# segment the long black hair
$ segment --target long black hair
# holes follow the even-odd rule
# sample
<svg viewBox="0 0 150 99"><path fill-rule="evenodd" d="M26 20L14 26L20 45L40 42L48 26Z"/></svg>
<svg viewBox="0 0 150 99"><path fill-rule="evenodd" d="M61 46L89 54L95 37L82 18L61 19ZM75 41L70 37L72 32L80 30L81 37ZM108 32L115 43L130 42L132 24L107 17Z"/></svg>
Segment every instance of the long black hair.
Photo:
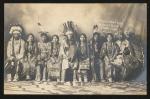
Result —
<svg viewBox="0 0 150 99"><path fill-rule="evenodd" d="M96 34L98 36L97 40L98 38L97 42L101 41L100 40L100 34L98 32L94 32L96 33L93 33L92 42L96 42L94 39L94 38Z"/></svg>
<svg viewBox="0 0 150 99"><path fill-rule="evenodd" d="M92 47L93 48L94 48L94 44L97 43L98 43L98 47L100 44L100 34L98 32L94 32L96 33L93 33L92 42L91 41ZM95 35L97 35L98 36L97 41L94 40Z"/></svg>
<svg viewBox="0 0 150 99"><path fill-rule="evenodd" d="M79 35L81 36L79 37L84 36L85 38L85 40L86 52L88 55L88 49L89 45L88 47L87 37L85 33L83 33ZM79 38L79 44L78 46L80 49L81 45L80 47L81 43L80 39Z"/></svg>
<svg viewBox="0 0 150 99"><path fill-rule="evenodd" d="M40 37L41 37L45 36L46 38L46 42L49 42L50 40L50 38L47 33L49 32L41 32Z"/></svg>
<svg viewBox="0 0 150 99"><path fill-rule="evenodd" d="M57 35L53 35L52 37L52 41L55 36L58 40L57 43L59 42L59 36Z"/></svg>
<svg viewBox="0 0 150 99"><path fill-rule="evenodd" d="M32 36L33 38L32 45L34 50L32 52L36 51L37 45L35 38L35 36L31 33L30 32L27 36L27 38L28 40L29 36ZM28 50L29 42L27 40L26 45L25 49L25 53L27 56Z"/></svg>
<svg viewBox="0 0 150 99"><path fill-rule="evenodd" d="M27 36L27 40L29 37L30 36L34 37L33 38L33 42L35 42L35 36L31 33L30 32ZM28 43L28 40L27 41Z"/></svg>
<svg viewBox="0 0 150 99"><path fill-rule="evenodd" d="M60 47L59 42L59 36L57 35L53 35L52 37L52 41L55 36L57 39L57 40L56 44L58 53L60 52L58 51ZM51 44L52 51L51 49L51 55L53 55L53 52L54 44L55 43L51 42L52 46Z"/></svg>
<svg viewBox="0 0 150 99"><path fill-rule="evenodd" d="M111 33L107 33L106 40L109 34L112 38L112 42L114 42L114 35Z"/></svg>
<svg viewBox="0 0 150 99"><path fill-rule="evenodd" d="M87 37L85 33L83 33L79 35L81 36L79 37L84 36L85 37L85 41L87 44ZM80 39L79 38L79 43L81 43Z"/></svg>

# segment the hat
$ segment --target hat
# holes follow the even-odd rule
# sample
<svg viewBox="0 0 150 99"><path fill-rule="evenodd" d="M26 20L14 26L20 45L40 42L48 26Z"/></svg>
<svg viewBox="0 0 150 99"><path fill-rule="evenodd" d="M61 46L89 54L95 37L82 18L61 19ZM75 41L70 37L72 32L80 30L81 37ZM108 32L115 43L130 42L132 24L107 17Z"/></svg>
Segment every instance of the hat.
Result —
<svg viewBox="0 0 150 99"><path fill-rule="evenodd" d="M12 34L21 34L22 30L22 28L21 27L16 25L17 26L12 26L10 29L9 33Z"/></svg>

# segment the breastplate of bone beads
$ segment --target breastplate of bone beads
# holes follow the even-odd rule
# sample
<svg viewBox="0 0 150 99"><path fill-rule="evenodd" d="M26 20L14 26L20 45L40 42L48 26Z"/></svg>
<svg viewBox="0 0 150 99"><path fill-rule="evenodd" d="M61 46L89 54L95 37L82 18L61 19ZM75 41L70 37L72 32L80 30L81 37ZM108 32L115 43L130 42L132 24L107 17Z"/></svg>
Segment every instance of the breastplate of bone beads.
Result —
<svg viewBox="0 0 150 99"><path fill-rule="evenodd" d="M49 54L50 50L49 46L50 47L48 44L49 43L41 43L40 45L41 57L45 58L44 57L46 58Z"/></svg>

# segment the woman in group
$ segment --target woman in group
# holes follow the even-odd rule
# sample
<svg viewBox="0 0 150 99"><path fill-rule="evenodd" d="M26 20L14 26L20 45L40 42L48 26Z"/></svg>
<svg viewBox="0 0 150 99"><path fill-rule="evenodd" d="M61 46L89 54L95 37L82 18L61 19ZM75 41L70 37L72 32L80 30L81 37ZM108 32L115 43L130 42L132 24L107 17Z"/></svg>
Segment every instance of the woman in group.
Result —
<svg viewBox="0 0 150 99"><path fill-rule="evenodd" d="M90 68L90 64L89 53L89 47L87 43L87 38L85 34L81 34L80 37L78 48L77 50L78 64L79 68L78 66L78 70L79 76L78 74L79 82L81 82L81 85L83 85L83 82L88 82L88 72Z"/></svg>
<svg viewBox="0 0 150 99"><path fill-rule="evenodd" d="M37 63L37 58L36 60L37 56L37 46L34 35L33 34L29 34L27 40L27 41L25 45L25 49L24 64L24 68L23 69L26 77L26 81L27 80L35 79L35 72L36 74L35 70L36 71L35 67Z"/></svg>
<svg viewBox="0 0 150 99"><path fill-rule="evenodd" d="M47 65L48 75L48 81L50 81L52 79L57 79L57 82L61 81L60 80L60 68L61 70L60 65L59 56L60 46L59 39L58 35L54 35L52 36L51 47L51 54L50 61L48 62L50 62L48 66Z"/></svg>
<svg viewBox="0 0 150 99"><path fill-rule="evenodd" d="M112 63L116 57L118 52L118 48L117 44L114 43L113 39L113 35L109 33L108 33L107 37L107 41L105 42L104 43L101 50L101 57L103 57L104 64L105 66L104 65L105 75L105 80L109 82L112 82L113 81L114 73L114 68L112 64Z"/></svg>
<svg viewBox="0 0 150 99"><path fill-rule="evenodd" d="M93 78L92 81L95 81L93 82L101 80L100 79L100 51L101 49L99 33L95 32L93 35L93 37L91 41L90 42L90 52L91 64L91 68L93 77L91 78ZM102 68L101 70L103 70Z"/></svg>

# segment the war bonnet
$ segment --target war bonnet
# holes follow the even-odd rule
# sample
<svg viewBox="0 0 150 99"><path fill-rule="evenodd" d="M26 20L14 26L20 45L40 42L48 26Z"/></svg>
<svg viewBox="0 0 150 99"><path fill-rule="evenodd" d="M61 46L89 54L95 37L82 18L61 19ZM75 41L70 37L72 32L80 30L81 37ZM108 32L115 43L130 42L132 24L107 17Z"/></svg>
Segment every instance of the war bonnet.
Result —
<svg viewBox="0 0 150 99"><path fill-rule="evenodd" d="M20 34L22 33L22 29L21 26L17 25L15 25L11 27L9 33L12 34L16 33L17 35L17 33Z"/></svg>

